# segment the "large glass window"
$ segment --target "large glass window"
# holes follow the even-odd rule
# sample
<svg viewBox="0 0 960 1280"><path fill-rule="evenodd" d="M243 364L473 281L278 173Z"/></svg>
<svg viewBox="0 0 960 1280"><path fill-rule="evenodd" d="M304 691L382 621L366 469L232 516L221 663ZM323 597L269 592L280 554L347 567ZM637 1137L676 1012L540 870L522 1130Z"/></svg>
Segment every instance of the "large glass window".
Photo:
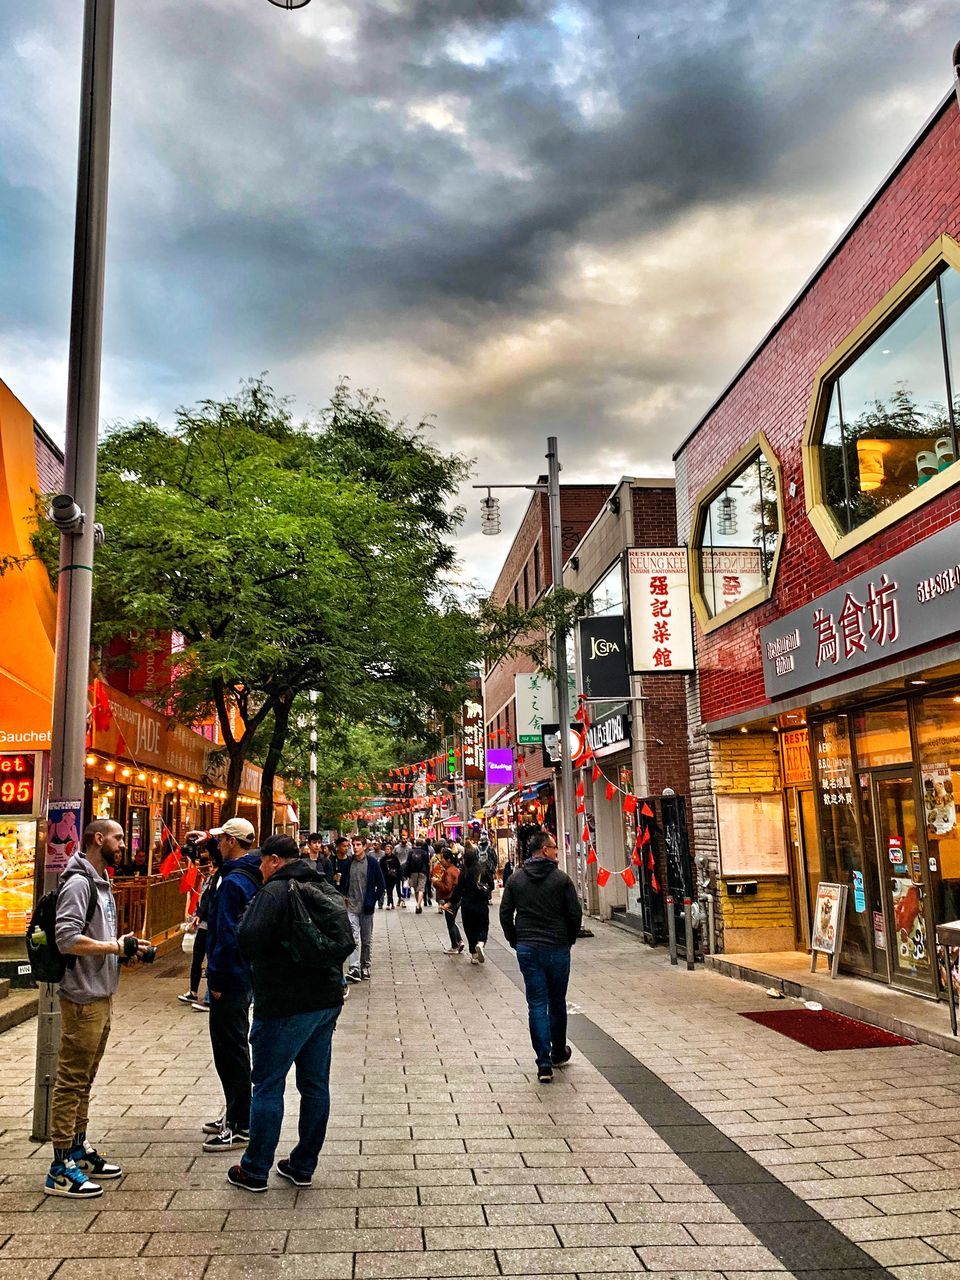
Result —
<svg viewBox="0 0 960 1280"><path fill-rule="evenodd" d="M621 564L619 558L608 572L591 590L592 610L593 615L623 615L624 611L623 578Z"/></svg>
<svg viewBox="0 0 960 1280"><path fill-rule="evenodd" d="M776 480L773 468L763 451L759 450L725 482L706 507L697 547L703 601L711 619L738 605L755 592L769 589L780 535L780 520Z"/></svg>
<svg viewBox="0 0 960 1280"><path fill-rule="evenodd" d="M958 460L956 417L960 414L956 377L960 372L960 273L948 267L833 381L819 443L821 471L825 498L842 531L847 534L923 485Z"/></svg>

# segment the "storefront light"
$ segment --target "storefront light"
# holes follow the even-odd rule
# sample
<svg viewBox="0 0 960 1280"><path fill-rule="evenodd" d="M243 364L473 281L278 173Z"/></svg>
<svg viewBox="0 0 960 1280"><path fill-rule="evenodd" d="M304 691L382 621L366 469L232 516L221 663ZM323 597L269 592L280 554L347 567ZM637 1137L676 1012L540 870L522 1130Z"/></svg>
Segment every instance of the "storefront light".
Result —
<svg viewBox="0 0 960 1280"><path fill-rule="evenodd" d="M190 784L187 791L191 794L196 794L197 790L196 785Z"/></svg>
<svg viewBox="0 0 960 1280"><path fill-rule="evenodd" d="M105 770L109 773L114 773L116 767L114 763L108 762L105 766Z"/></svg>
<svg viewBox="0 0 960 1280"><path fill-rule="evenodd" d="M97 761L97 757L94 755L87 755L85 759L85 764L89 767L96 765Z"/></svg>
<svg viewBox="0 0 960 1280"><path fill-rule="evenodd" d="M166 779L164 784L166 789L173 789L174 785L173 779Z"/></svg>
<svg viewBox="0 0 960 1280"><path fill-rule="evenodd" d="M137 782L145 782L147 779L147 775L141 772L137 774ZM153 780L156 781L156 779Z"/></svg>
<svg viewBox="0 0 960 1280"><path fill-rule="evenodd" d="M132 774L132 770L126 767L121 770L123 778L129 778Z"/></svg>
<svg viewBox="0 0 960 1280"><path fill-rule="evenodd" d="M747 726L741 726L739 731L743 734L747 734L749 731Z"/></svg>
<svg viewBox="0 0 960 1280"><path fill-rule="evenodd" d="M181 782L177 783L177 790L182 792L185 788L185 784Z"/></svg>

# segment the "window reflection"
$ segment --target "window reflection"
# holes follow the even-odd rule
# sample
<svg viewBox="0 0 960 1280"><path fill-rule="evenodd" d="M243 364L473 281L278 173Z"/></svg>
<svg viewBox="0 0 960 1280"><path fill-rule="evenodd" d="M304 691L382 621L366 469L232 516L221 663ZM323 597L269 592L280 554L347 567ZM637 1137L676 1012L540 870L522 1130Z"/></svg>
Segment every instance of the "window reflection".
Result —
<svg viewBox="0 0 960 1280"><path fill-rule="evenodd" d="M752 593L769 585L780 531L776 484L773 467L759 450L724 486L707 507L703 529L698 548L704 601L712 618L735 606Z"/></svg>
<svg viewBox="0 0 960 1280"><path fill-rule="evenodd" d="M952 330L955 367L960 364L960 274L949 269L929 285L893 323L850 365L834 384L821 438L820 457L826 498L843 531L851 531L929 481L957 459L956 414L950 402L949 387L956 388L956 372L950 377L950 346Z"/></svg>

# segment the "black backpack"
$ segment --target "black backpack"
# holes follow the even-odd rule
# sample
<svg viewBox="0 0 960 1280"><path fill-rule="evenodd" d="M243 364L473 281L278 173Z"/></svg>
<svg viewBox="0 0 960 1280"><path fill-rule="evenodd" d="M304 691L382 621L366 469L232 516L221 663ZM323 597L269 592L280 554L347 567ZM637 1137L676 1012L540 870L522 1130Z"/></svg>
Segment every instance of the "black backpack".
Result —
<svg viewBox="0 0 960 1280"><path fill-rule="evenodd" d="M26 948L33 979L38 983L60 983L69 969L73 969L77 959L74 955L65 956L59 949L56 942L56 924L57 908L60 892L67 879L74 875L82 875L88 880L90 896L84 919L83 933L89 926L97 905L98 895L97 888L88 872L84 868L76 867L63 874L55 888L39 899L26 930Z"/></svg>
<svg viewBox="0 0 960 1280"><path fill-rule="evenodd" d="M325 882L290 880L288 884L287 901L288 905L287 936L281 943L297 966L310 970L339 968L356 947L343 896Z"/></svg>

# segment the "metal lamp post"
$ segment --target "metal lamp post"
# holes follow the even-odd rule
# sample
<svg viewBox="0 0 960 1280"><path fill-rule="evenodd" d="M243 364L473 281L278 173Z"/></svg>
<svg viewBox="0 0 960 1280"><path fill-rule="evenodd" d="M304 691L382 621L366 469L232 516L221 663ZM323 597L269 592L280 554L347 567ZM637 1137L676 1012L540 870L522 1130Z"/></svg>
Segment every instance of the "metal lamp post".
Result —
<svg viewBox="0 0 960 1280"><path fill-rule="evenodd" d="M95 516L112 82L115 0L85 0L82 46L82 70L74 253L65 433L64 492L54 500L49 516L61 531L47 828L56 823L63 838L69 839L71 818L78 836L82 826L85 744L91 624L93 561L97 535ZM32 1138L39 1142L49 1137L49 1109L57 1065L60 1014L53 985L43 984L40 990ZM48 857L44 832L42 871L43 893L54 887L60 867ZM285 8L302 8L311 0L269 0ZM41 883L39 856L37 882Z"/></svg>

